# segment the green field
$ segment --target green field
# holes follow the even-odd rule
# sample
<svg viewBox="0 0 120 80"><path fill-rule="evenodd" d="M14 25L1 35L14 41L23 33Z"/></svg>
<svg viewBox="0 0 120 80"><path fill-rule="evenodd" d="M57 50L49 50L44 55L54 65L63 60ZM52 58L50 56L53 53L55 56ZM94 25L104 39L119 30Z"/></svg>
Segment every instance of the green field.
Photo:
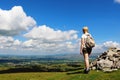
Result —
<svg viewBox="0 0 120 80"><path fill-rule="evenodd" d="M113 72L109 73L105 73L100 71L92 71L88 74L84 74L83 71L76 70L78 71L63 72L32 72L18 73L8 73L0 74L0 80L120 80L120 70L118 71Z"/></svg>
<svg viewBox="0 0 120 80"><path fill-rule="evenodd" d="M92 70L89 74L85 74L83 73L84 67L84 63L81 59L80 61L75 59L75 60L64 59L52 58L37 58L37 60L35 56L35 59L30 57L26 57L28 58L21 56L23 57L16 57L10 56L12 57L4 56L6 57L1 57L0 70L0 80L120 80L120 70L109 73L105 73L101 71Z"/></svg>

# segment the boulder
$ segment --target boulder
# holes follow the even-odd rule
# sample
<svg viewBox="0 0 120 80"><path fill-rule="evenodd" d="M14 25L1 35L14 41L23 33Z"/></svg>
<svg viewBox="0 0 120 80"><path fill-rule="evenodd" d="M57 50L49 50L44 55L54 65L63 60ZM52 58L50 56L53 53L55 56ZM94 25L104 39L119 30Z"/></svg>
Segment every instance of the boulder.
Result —
<svg viewBox="0 0 120 80"><path fill-rule="evenodd" d="M105 52L98 56L98 58L92 62L91 61L90 67L92 70L96 70L95 69L104 71L105 72L110 72L116 70L118 70L120 67L120 49L116 48L109 48L111 49L107 49L109 50Z"/></svg>

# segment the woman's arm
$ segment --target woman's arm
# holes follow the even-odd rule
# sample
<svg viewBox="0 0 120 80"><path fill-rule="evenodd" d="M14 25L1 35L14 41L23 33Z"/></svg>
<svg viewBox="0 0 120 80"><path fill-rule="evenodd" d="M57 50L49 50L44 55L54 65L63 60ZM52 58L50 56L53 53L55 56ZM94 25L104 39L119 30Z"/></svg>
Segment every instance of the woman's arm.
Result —
<svg viewBox="0 0 120 80"><path fill-rule="evenodd" d="M83 51L83 41L84 41L82 37L81 39L81 43L80 50L80 54L83 54L82 49Z"/></svg>

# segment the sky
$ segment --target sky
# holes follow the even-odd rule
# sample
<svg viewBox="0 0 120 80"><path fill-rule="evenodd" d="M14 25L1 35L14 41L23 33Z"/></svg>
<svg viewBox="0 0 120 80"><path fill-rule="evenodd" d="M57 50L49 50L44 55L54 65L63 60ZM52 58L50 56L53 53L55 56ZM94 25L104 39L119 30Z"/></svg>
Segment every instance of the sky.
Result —
<svg viewBox="0 0 120 80"><path fill-rule="evenodd" d="M93 49L93 53L99 53L105 51L109 48L112 47L116 47L120 48L120 0L8 0L0 0L0 54L18 54L22 55L26 54L31 55L36 55L57 54L66 54L75 53L79 54L80 45L80 41L82 33L82 29L84 26L88 26L90 32L94 38L96 43L96 45Z"/></svg>

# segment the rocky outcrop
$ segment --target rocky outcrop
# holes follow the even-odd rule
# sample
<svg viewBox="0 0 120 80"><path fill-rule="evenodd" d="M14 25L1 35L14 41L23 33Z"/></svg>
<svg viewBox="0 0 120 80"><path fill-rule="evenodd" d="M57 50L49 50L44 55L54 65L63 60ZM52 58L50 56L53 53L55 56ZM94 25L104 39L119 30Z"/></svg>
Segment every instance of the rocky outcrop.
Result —
<svg viewBox="0 0 120 80"><path fill-rule="evenodd" d="M100 70L104 70L102 71L107 72L117 70L120 68L120 49L116 48L109 48L111 49L107 49L109 50L103 53L99 56L98 57L97 59L92 62L91 61L90 67L92 70L96 70L94 69Z"/></svg>

